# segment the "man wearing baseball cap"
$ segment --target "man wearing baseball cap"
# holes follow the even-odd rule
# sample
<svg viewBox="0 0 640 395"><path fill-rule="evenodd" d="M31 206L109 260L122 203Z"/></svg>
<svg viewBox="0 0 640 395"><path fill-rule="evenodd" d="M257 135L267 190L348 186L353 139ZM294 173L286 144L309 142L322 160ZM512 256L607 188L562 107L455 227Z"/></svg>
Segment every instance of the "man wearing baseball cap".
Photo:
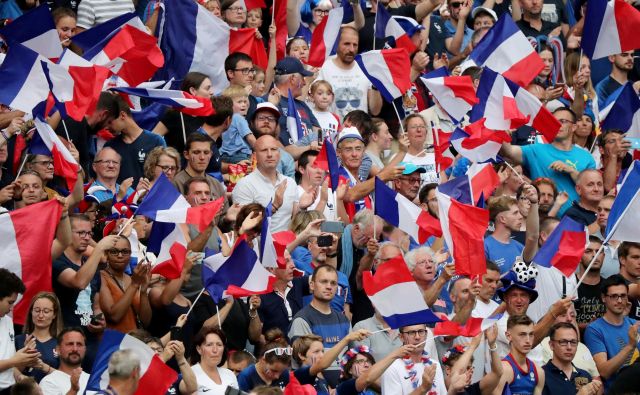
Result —
<svg viewBox="0 0 640 395"><path fill-rule="evenodd" d="M269 102L264 102L257 105L255 112L252 115L250 119L250 127L257 139L263 135L270 135L279 140L279 128L278 121L281 115L277 107L273 104ZM280 156L280 160L277 167L277 170L286 176L294 178L295 174L295 162L292 156L283 148L279 146Z"/></svg>
<svg viewBox="0 0 640 395"><path fill-rule="evenodd" d="M400 162L399 165L404 167L402 174L396 179L393 182L394 189L403 196L412 201L414 201L418 195L421 184L421 174L427 172L425 168L416 166L415 164L408 162Z"/></svg>

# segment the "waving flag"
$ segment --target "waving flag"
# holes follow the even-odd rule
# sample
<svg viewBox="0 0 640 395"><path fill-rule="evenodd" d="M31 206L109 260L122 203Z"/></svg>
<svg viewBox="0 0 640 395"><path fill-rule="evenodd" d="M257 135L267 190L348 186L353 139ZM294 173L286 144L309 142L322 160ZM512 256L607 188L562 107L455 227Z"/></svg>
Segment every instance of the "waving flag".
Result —
<svg viewBox="0 0 640 395"><path fill-rule="evenodd" d="M627 133L627 137L640 137L640 100L631 83L627 82L623 87L601 124L601 130L606 130L617 129Z"/></svg>
<svg viewBox="0 0 640 395"><path fill-rule="evenodd" d="M461 121L474 104L479 102L474 89L473 82L470 76L449 76L447 69L444 66L421 77L423 82L449 116L456 122Z"/></svg>
<svg viewBox="0 0 640 395"><path fill-rule="evenodd" d="M64 178L66 181L67 188L71 191L73 189L78 177L79 166L69 151L52 129L47 123L38 119L34 120L38 135L42 140L50 152L54 162L54 174L58 175Z"/></svg>
<svg viewBox="0 0 640 395"><path fill-rule="evenodd" d="M105 22L83 31L74 36L72 40L74 45L79 46L84 52L96 46L107 38L112 36L119 32L122 27L129 25L136 28L141 31L146 33L148 31L145 25L135 13L129 12L113 18Z"/></svg>
<svg viewBox="0 0 640 395"><path fill-rule="evenodd" d="M477 92L480 103L474 106L471 112L470 121L475 122L482 118L487 118L485 124L488 128L498 130L506 130L516 128L523 125L529 125L544 135L546 141L553 141L562 124L551 114L537 98L519 85L488 68L484 67Z"/></svg>
<svg viewBox="0 0 640 395"><path fill-rule="evenodd" d="M391 16L385 7L379 7L375 16L375 38L386 39L392 48L403 48L410 54L416 50L416 47L407 33L395 19L391 17Z"/></svg>
<svg viewBox="0 0 640 395"><path fill-rule="evenodd" d="M390 188L376 176L375 181L375 201L379 204L375 204L375 214L381 217L387 222L405 232L420 244L425 243L430 236L434 235L437 237L442 237L442 231L438 219L434 218L426 211L416 205L408 199Z"/></svg>
<svg viewBox="0 0 640 395"><path fill-rule="evenodd" d="M202 268L202 277L203 285L209 293L213 300L217 303L226 296L243 297L271 292L276 278L261 265L254 250L247 243L243 237L235 245L229 257L225 257L220 253L214 255L211 250L205 250L205 257Z"/></svg>
<svg viewBox="0 0 640 395"><path fill-rule="evenodd" d="M322 20L313 31L310 45L310 49L307 64L316 67L321 67L327 58L336 53L335 49L339 39L341 25L353 19L353 10L351 4L346 0L342 0L340 7L333 8Z"/></svg>
<svg viewBox="0 0 640 395"><path fill-rule="evenodd" d="M453 163L457 154L451 146L450 141L451 133L445 132L438 128L437 129L432 121L431 124L431 129L433 136L435 160L438 172L443 171L450 167Z"/></svg>
<svg viewBox="0 0 640 395"><path fill-rule="evenodd" d="M239 29L230 29L229 48L229 53L238 52L244 53L250 56L254 64L264 69L268 69L268 57L264 43L260 38L256 37L256 28L241 28Z"/></svg>
<svg viewBox="0 0 640 395"><path fill-rule="evenodd" d="M190 71L201 72L210 77L215 93L219 93L229 85L224 68L224 61L229 53L229 47L230 27L223 21L212 14L202 6L192 0L171 0L163 3L158 22L158 42L166 59L164 67L159 70L154 79L167 81L173 78L180 80Z"/></svg>
<svg viewBox="0 0 640 395"><path fill-rule="evenodd" d="M583 224L579 223L568 216L564 216L534 257L533 261L538 265L546 267L554 267L564 274L565 277L569 277L574 274L579 264L587 243L587 235L586 228Z"/></svg>
<svg viewBox="0 0 640 395"><path fill-rule="evenodd" d="M637 33L640 28L640 12L632 5L622 0L589 0L587 5L581 46L586 54L592 59L598 59L630 50L640 48L640 37Z"/></svg>
<svg viewBox="0 0 640 395"><path fill-rule="evenodd" d="M493 316L484 318L474 317L469 317L465 325L449 320L445 317L443 317L443 321L436 324L434 330L433 329L434 336L455 336L474 337L483 331L489 328L498 322L502 318L503 314L497 314Z"/></svg>
<svg viewBox="0 0 640 395"><path fill-rule="evenodd" d="M0 215L0 255L4 257L0 262L0 266L14 273L21 278L26 287L25 293L16 304L13 310L13 323L24 325L31 301L34 295L41 291L50 291L52 270L50 248L43 248L43 246L51 246L62 211L62 207L55 199L43 202L31 205L24 208L12 211L4 215Z"/></svg>
<svg viewBox="0 0 640 395"><path fill-rule="evenodd" d="M503 131L491 130L486 127L484 118L467 126L463 129L457 128L450 137L450 142L457 152L466 158L474 162L484 162L490 160L495 160L501 147L503 142L510 142L511 138L509 134Z"/></svg>
<svg viewBox="0 0 640 395"><path fill-rule="evenodd" d="M379 91L382 96L386 101L391 102L395 99L403 96L411 87L410 77L408 71L410 68L410 62L408 53L404 49L397 48L395 49L369 51L365 53L359 54L354 58L369 80Z"/></svg>
<svg viewBox="0 0 640 395"><path fill-rule="evenodd" d="M129 95L131 95L143 98L155 103L159 103L179 110L179 111L192 116L207 116L215 113L209 98L204 98L192 95L184 91L157 89L139 88L117 87L110 90Z"/></svg>
<svg viewBox="0 0 640 395"><path fill-rule="evenodd" d="M503 75L521 86L527 86L539 73L544 67L543 61L509 15L506 13L501 16L493 27L489 30L470 54L470 58L478 65L482 67L487 67Z"/></svg>
<svg viewBox="0 0 640 395"><path fill-rule="evenodd" d="M628 170L613 204L608 218L606 232L606 240L623 240L633 242L640 242L640 232L638 232L638 225L640 222L640 200L637 198L640 193L640 162L636 160Z"/></svg>
<svg viewBox="0 0 640 395"><path fill-rule="evenodd" d="M0 102L14 109L29 113L39 104L47 99L50 93L49 84L43 71L41 63L45 58L33 51L19 44L13 44L9 50L4 61L0 66L0 98Z"/></svg>
<svg viewBox="0 0 640 395"><path fill-rule="evenodd" d="M339 180L340 176L339 171L340 167L335 149L328 136L324 142L320 151L314 162L314 166L326 171L330 179L330 186L333 192L335 192L339 184Z"/></svg>
<svg viewBox="0 0 640 395"><path fill-rule="evenodd" d="M489 223L489 213L486 209L463 203L467 199L471 200L475 195L471 190L470 181L466 176L459 181L453 180L438 186L436 193L439 209L439 218L446 243L454 259L456 267L456 273L466 275L470 277L486 274L486 264L484 258L484 236ZM459 195L460 199L456 199Z"/></svg>
<svg viewBox="0 0 640 395"><path fill-rule="evenodd" d="M147 244L147 251L152 252L157 255L156 261L152 263L152 274L159 274L168 279L175 279L181 276L187 252L187 239L184 231L179 224L174 223L154 222L151 229Z"/></svg>
<svg viewBox="0 0 640 395"><path fill-rule="evenodd" d="M135 395L154 394L164 394L178 378L177 373L165 364L155 352L150 347L140 340L133 337L111 329L106 329L102 337L86 389L88 391L97 391L106 389L109 382L108 364L112 354L117 351L122 350L132 350L140 361L140 377L137 389Z"/></svg>
<svg viewBox="0 0 640 395"><path fill-rule="evenodd" d="M369 271L363 272L363 287L367 295L376 309L382 316L385 322L393 329L397 329L403 326L440 322L440 320L429 308L423 298L422 293L419 288L401 255L377 266L375 275Z"/></svg>
<svg viewBox="0 0 640 395"><path fill-rule="evenodd" d="M265 208L265 214L262 220L261 229L260 242L259 244L260 260L264 267L277 267L277 255L272 235L271 225L272 209L272 203L271 200Z"/></svg>
<svg viewBox="0 0 640 395"><path fill-rule="evenodd" d="M262 9L266 8L266 5L264 0L240 0L240 2L246 10L247 11L258 8L262 8Z"/></svg>
<svg viewBox="0 0 640 395"><path fill-rule="evenodd" d="M156 42L156 38L130 25L126 24L113 35L106 38L95 46L89 49L83 54L84 58L95 64L107 67L130 86L135 86L150 79L153 75L164 63L164 57Z"/></svg>
<svg viewBox="0 0 640 395"><path fill-rule="evenodd" d="M47 4L42 4L14 20L9 24L0 30L0 34L11 47L14 43L19 43L45 57L46 58L58 58L61 54L63 49L52 17Z"/></svg>
<svg viewBox="0 0 640 395"><path fill-rule="evenodd" d="M288 103L286 123L287 123L287 129L291 138L292 142L295 143L304 137L304 131L300 117L300 116L297 110L294 97L290 89L288 91Z"/></svg>
<svg viewBox="0 0 640 395"><path fill-rule="evenodd" d="M159 216L163 216L163 211L179 209L189 209L191 206L164 174L160 175L135 213L139 215L144 215L154 220ZM175 222L171 220L166 222Z"/></svg>
<svg viewBox="0 0 640 395"><path fill-rule="evenodd" d="M469 168L464 176L458 177L439 185L439 191L464 204L471 205L477 205L481 197L486 196L491 196L500 183L500 180L492 165L486 163L482 164L474 163Z"/></svg>

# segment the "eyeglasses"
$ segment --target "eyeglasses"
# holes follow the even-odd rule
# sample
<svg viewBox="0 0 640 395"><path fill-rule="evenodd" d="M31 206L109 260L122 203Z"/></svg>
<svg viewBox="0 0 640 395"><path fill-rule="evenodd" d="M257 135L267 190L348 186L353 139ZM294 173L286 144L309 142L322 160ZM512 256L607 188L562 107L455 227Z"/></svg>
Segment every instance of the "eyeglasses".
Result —
<svg viewBox="0 0 640 395"><path fill-rule="evenodd" d="M55 310L47 308L42 309L38 308L34 308L32 311L33 314L38 315L42 313L42 314L47 315L51 314Z"/></svg>
<svg viewBox="0 0 640 395"><path fill-rule="evenodd" d="M406 182L410 184L417 184L421 183L421 178L419 177L400 177L401 180Z"/></svg>
<svg viewBox="0 0 640 395"><path fill-rule="evenodd" d="M424 336L427 332L427 330L425 329L421 329L419 330L414 330L401 332L401 333L409 336L412 337L417 335L421 337L422 336Z"/></svg>
<svg viewBox="0 0 640 395"><path fill-rule="evenodd" d="M72 232L78 235L78 236L82 238L87 237L91 237L95 234L91 231L74 231ZM94 210L95 213L98 210ZM89 211L88 209L87 212Z"/></svg>
<svg viewBox="0 0 640 395"><path fill-rule="evenodd" d="M266 352L262 355L265 356L269 353L274 353L278 356L287 355L291 356L292 354L292 348L290 347L276 347L266 351Z"/></svg>
<svg viewBox="0 0 640 395"><path fill-rule="evenodd" d="M324 16L329 14L330 10L315 9L314 8L313 13L319 16Z"/></svg>
<svg viewBox="0 0 640 395"><path fill-rule="evenodd" d="M236 12L245 12L245 8L241 6L234 6L236 7L231 7L227 8L227 11Z"/></svg>
<svg viewBox="0 0 640 395"><path fill-rule="evenodd" d="M260 121L276 122L277 118L273 116L267 116L261 115L256 117L257 120Z"/></svg>
<svg viewBox="0 0 640 395"><path fill-rule="evenodd" d="M410 126L406 128L409 130L427 130L426 126L422 125L418 125L416 126Z"/></svg>
<svg viewBox="0 0 640 395"><path fill-rule="evenodd" d="M45 166L45 167L54 166L54 161L52 160L44 160L40 161L34 161L30 163L35 164L41 164Z"/></svg>
<svg viewBox="0 0 640 395"><path fill-rule="evenodd" d="M107 250L107 253L111 256L116 256L120 255L127 256L131 254L131 250L129 249L116 249L115 248Z"/></svg>
<svg viewBox="0 0 640 395"><path fill-rule="evenodd" d="M623 301L627 299L628 297L628 295L626 294L613 294L609 295L605 295L609 298L613 300L621 300Z"/></svg>
<svg viewBox="0 0 640 395"><path fill-rule="evenodd" d="M251 74L255 75L256 73L256 69L254 68L243 68L241 69L234 69L233 71L241 72L243 75L247 75Z"/></svg>
<svg viewBox="0 0 640 395"><path fill-rule="evenodd" d="M97 160L93 162L96 164L101 164L103 163L109 165L113 165L115 166L120 165L120 162L115 160Z"/></svg>
<svg viewBox="0 0 640 395"><path fill-rule="evenodd" d="M164 173L171 172L175 172L178 168L175 166L168 166L156 165L156 166L161 168L161 169Z"/></svg>
<svg viewBox="0 0 640 395"><path fill-rule="evenodd" d="M570 120L564 119L558 119L558 121L562 124L573 124L574 122Z"/></svg>
<svg viewBox="0 0 640 395"><path fill-rule="evenodd" d="M564 347L571 345L572 347L576 347L578 344L578 340L568 340L562 339L564 340L552 340L561 346Z"/></svg>

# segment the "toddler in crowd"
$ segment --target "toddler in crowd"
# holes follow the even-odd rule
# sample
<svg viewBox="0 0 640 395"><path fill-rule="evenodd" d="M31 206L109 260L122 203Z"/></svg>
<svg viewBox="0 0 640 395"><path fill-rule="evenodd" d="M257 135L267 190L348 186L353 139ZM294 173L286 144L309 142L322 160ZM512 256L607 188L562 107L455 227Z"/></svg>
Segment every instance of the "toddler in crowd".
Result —
<svg viewBox="0 0 640 395"><path fill-rule="evenodd" d="M250 158L252 153L252 149L256 139L251 131L248 123L245 117L247 113L249 105L249 100L248 95L244 87L237 85L231 85L223 91L223 95L230 97L233 102L233 114L231 123L229 127L222 135L222 145L220 152L222 161L228 163L237 163Z"/></svg>

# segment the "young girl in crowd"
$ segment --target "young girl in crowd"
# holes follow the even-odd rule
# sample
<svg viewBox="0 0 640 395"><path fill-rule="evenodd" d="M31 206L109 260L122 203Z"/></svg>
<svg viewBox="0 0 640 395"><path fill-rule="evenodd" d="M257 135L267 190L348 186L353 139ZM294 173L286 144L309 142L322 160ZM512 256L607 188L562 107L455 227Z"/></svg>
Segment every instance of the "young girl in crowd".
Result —
<svg viewBox="0 0 640 395"><path fill-rule="evenodd" d="M312 110L314 115L320 124L323 138L326 137L330 137L333 142L340 128L340 122L339 118L336 114L329 111L330 108L334 100L334 93L331 84L324 80L317 80L311 84L309 91L309 99L313 105L312 106Z"/></svg>
<svg viewBox="0 0 640 395"><path fill-rule="evenodd" d="M261 28L263 21L262 13L262 9L260 8L254 8L252 9L247 11L247 14L245 26L248 28L255 28L257 29Z"/></svg>
<svg viewBox="0 0 640 395"><path fill-rule="evenodd" d="M249 105L249 101L247 93L244 87L237 85L231 85L223 91L223 95L230 97L233 101L233 114L231 124L227 130L222 135L222 146L220 149L221 158L223 162L232 163L237 163L243 160L248 160L252 154L252 149L256 140L245 117L247 113Z"/></svg>
<svg viewBox="0 0 640 395"><path fill-rule="evenodd" d="M266 92L267 88L266 83L266 77L265 70L258 66L254 65L256 72L253 80L251 83L252 88L251 95L257 98L264 96Z"/></svg>
<svg viewBox="0 0 640 395"><path fill-rule="evenodd" d="M77 17L74 11L68 8L60 7L55 9L52 13L52 17L54 21L56 29L58 33L61 44L64 47L70 47L72 37L76 34L76 21Z"/></svg>

